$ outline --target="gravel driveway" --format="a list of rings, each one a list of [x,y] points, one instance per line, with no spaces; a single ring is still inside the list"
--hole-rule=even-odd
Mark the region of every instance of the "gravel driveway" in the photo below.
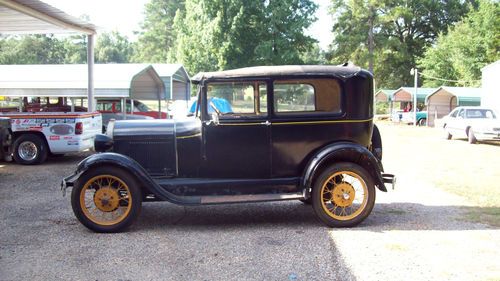
[[[377,192],[376,205],[370,217],[360,226],[350,229],[328,229],[317,221],[311,207],[298,202],[263,203],[191,207],[186,208],[167,203],[146,203],[138,221],[129,232],[118,234],[94,234],[78,223],[71,210],[69,196],[62,198],[59,188],[60,179],[71,173],[77,163],[84,155],[53,159],[41,166],[24,166],[0,162],[0,280],[261,280],[500,280],[500,228],[466,220],[468,208],[478,208],[467,199],[449,194],[424,181],[407,165],[401,165],[401,152],[390,148],[395,145],[386,136],[398,138],[394,128],[381,127],[384,140],[386,169],[398,175],[398,188],[387,193]]]
[[[311,207],[298,202],[263,203],[193,207],[183,207],[161,202],[144,204],[141,216],[130,232],[118,234],[97,234],[89,231],[78,222],[71,211],[69,195],[63,198],[59,190],[59,183],[62,177],[70,174],[81,157],[65,157],[52,160],[41,166],[23,166],[12,164],[0,163],[0,280],[257,280],[355,280],[343,261],[328,233],[328,229],[317,221]]]

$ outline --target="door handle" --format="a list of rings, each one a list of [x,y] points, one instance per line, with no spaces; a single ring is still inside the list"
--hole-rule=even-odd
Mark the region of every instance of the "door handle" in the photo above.
[[[271,122],[267,120],[264,122],[259,123],[263,125],[270,126],[271,124]]]

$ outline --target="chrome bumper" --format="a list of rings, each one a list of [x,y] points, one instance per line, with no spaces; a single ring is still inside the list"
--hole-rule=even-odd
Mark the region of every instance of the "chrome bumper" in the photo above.
[[[382,174],[382,178],[384,183],[388,183],[392,185],[392,189],[394,190],[396,185],[396,176],[392,174],[384,174],[386,173]]]
[[[61,190],[64,198],[65,194],[66,196],[66,192],[67,188],[71,186],[72,188],[74,185],[74,180],[79,177],[80,173],[74,173],[74,174],[69,176],[62,179],[61,184]]]

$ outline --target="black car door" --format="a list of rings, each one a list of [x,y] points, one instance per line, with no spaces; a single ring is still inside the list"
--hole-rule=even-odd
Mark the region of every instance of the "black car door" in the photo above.
[[[209,115],[203,123],[203,142],[202,156],[203,162],[201,176],[211,178],[265,179],[270,177],[270,138],[270,126],[267,107],[267,84],[263,81],[229,81],[208,83],[206,87],[205,115]]]

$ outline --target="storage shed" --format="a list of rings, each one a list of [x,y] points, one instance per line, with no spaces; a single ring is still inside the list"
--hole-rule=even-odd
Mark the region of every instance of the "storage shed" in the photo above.
[[[191,87],[190,78],[188,74],[183,65],[179,64],[153,64],[154,68],[159,75],[162,80],[163,81],[166,95],[166,99],[171,100],[182,100],[189,101],[191,93]]]
[[[482,85],[481,102],[481,106],[482,106],[494,109],[500,115],[500,59],[494,63],[488,65],[482,69]]]
[[[452,87],[442,86],[432,93],[428,95],[425,101],[428,113],[428,126],[434,126],[434,121],[446,115],[458,106],[479,106],[481,102],[481,88],[459,87]]]
[[[392,100],[392,96],[396,90],[390,89],[379,89],[375,94],[375,101],[380,102],[389,102]]]

